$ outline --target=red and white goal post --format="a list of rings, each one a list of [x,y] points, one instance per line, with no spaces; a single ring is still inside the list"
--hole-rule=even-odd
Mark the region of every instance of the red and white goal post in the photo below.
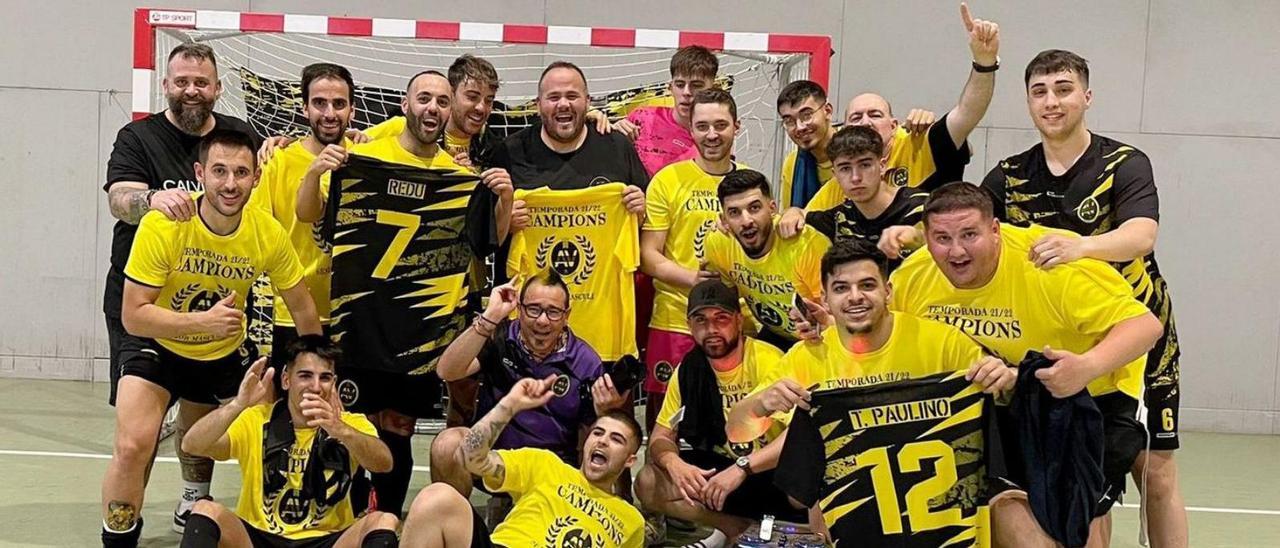
[[[798,79],[811,79],[826,87],[829,79],[831,44],[830,36],[745,32],[609,28],[302,15],[202,10],[140,9],[135,10],[132,94],[132,109],[135,120],[165,107],[161,83],[168,52],[180,42],[202,42],[214,47],[224,91],[216,110],[248,119],[260,134],[305,132],[298,81],[302,67],[315,62],[333,62],[350,68],[357,84],[357,112],[353,127],[364,127],[396,114],[406,78],[426,68],[446,69],[459,54],[472,53],[495,64],[502,84],[490,126],[500,131],[513,131],[529,122],[539,74],[548,63],[561,58],[578,64],[587,76],[594,106],[617,118],[639,105],[667,102],[668,62],[676,48],[699,44],[715,50],[721,61],[720,82],[735,95],[744,129],[736,144],[737,159],[775,178],[790,144],[776,115],[775,100],[783,85]]]

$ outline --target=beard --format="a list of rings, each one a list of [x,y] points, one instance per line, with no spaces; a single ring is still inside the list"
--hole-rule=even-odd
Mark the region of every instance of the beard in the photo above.
[[[198,136],[212,114],[213,108],[213,102],[203,102],[198,105],[185,105],[182,96],[168,96],[169,109],[173,114],[179,128],[185,133]]]
[[[719,359],[727,356],[733,352],[739,345],[740,338],[736,336],[731,339],[723,339],[716,336],[716,340],[723,341],[723,344],[719,344],[712,346],[705,345],[705,342],[698,344],[702,349],[708,358],[713,359]]]
[[[319,121],[310,124],[311,133],[321,145],[341,144],[345,137],[345,133],[347,128],[347,124],[340,124],[338,131],[333,135],[326,135],[320,127]]]
[[[431,118],[435,119],[438,122],[435,131],[429,131],[422,127],[422,123],[423,117],[420,117],[410,111],[406,111],[407,128],[414,137],[420,142],[424,144],[433,144],[439,141],[446,124],[438,115]],[[426,114],[425,117],[431,117],[431,114]]]
[[[758,245],[751,247],[740,241],[744,251],[751,259],[757,259],[764,254],[766,248],[771,237],[772,222],[762,225],[758,230]]]

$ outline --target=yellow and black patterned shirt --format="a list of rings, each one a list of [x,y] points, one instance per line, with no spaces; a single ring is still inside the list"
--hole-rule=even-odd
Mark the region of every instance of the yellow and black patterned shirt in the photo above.
[[[1047,166],[1042,143],[1000,162],[984,178],[983,187],[992,192],[996,201],[996,214],[1003,221],[1018,226],[1034,224],[1071,231],[1084,236],[1100,235],[1115,229],[1128,220],[1136,218],[1159,220],[1159,201],[1150,160],[1143,152],[1131,146],[1097,134],[1091,134],[1091,141],[1085,153],[1063,175],[1053,175]],[[1180,353],[1167,285],[1160,272],[1153,253],[1129,262],[1113,264],[1133,288],[1134,297],[1145,305],[1164,325],[1165,333],[1150,354],[1147,365],[1148,389],[1168,385],[1176,387],[1178,379],[1178,360]]]
[[[966,380],[964,369],[905,381],[813,393],[810,412],[797,412],[791,424],[775,475],[775,483],[800,503],[819,506],[836,545],[912,547],[989,547],[988,479],[1005,473],[1001,450],[987,445],[998,440],[990,396],[983,395],[981,387]]]
[[[332,174],[328,199],[326,230],[332,246],[332,330],[352,365],[396,373],[423,374],[433,371],[440,354],[467,325],[466,303],[474,289],[469,273],[474,259],[489,253],[493,238],[491,192],[442,150],[430,161],[409,155],[393,137],[355,146],[346,164]]]

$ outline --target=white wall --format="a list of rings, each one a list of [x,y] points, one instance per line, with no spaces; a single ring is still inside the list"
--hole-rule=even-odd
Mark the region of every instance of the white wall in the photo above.
[[[1144,149],[1152,158],[1163,199],[1159,256],[1172,290],[1183,347],[1184,428],[1280,434],[1280,256],[1266,248],[1268,236],[1280,234],[1280,193],[1275,191],[1280,153],[1280,113],[1269,100],[1280,81],[1280,39],[1268,25],[1280,18],[1280,2],[1140,0],[1067,2],[972,0],[975,15],[1001,23],[1003,68],[992,108],[972,140],[976,156],[966,175],[976,181],[999,158],[1026,148],[1037,138],[1024,110],[1021,69],[1035,52],[1052,47],[1071,49],[1092,60],[1094,106],[1089,116],[1091,128]],[[0,376],[105,379],[106,338],[100,308],[112,223],[100,188],[115,131],[128,120],[133,1],[72,2],[50,0],[7,10],[0,26],[0,72],[0,187],[5,195],[0,222]],[[299,0],[156,0],[147,6],[477,21],[830,34],[833,38],[832,94],[839,109],[856,91],[877,90],[889,97],[899,112],[918,106],[944,111],[954,104],[968,70],[968,53],[955,2],[936,0],[815,0],[782,4],[772,0],[723,1],[649,0],[643,4],[584,0],[505,0],[490,2]]]

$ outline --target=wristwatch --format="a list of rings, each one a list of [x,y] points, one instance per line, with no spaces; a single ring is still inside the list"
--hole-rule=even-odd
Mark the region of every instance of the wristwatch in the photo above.
[[[148,209],[152,209],[150,205],[152,197],[156,194],[157,190],[153,189],[149,189],[145,195],[145,199]]]
[[[737,458],[735,462],[735,466],[744,471],[748,475],[754,474],[750,466],[750,462],[748,456],[742,456]]]
[[[975,60],[972,63],[972,67],[975,72],[982,73],[989,73],[997,71],[1000,67],[999,57],[998,56],[994,64],[986,66],[978,64]]]

